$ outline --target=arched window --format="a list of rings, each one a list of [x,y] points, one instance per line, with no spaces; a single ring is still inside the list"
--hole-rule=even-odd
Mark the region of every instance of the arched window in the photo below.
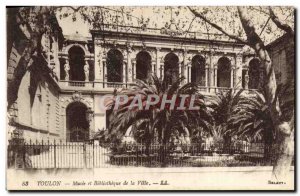
[[[151,70],[151,57],[149,53],[145,51],[142,51],[138,53],[136,57],[136,78],[144,81],[150,78]]]
[[[230,88],[231,82],[231,64],[230,60],[226,57],[221,57],[218,61],[217,79],[217,87],[225,87]]]
[[[164,61],[164,78],[166,81],[168,85],[170,85],[177,81],[177,80],[179,77],[179,60],[178,56],[173,53],[169,53],[165,56]]]
[[[110,82],[122,82],[123,74],[123,59],[124,59],[122,54],[119,50],[113,49],[107,53],[107,81]]]
[[[66,117],[67,123],[66,121],[67,129],[67,140],[71,142],[81,142],[89,139],[89,123],[87,117],[87,106],[80,102],[74,102],[70,104],[69,104],[67,108],[66,109]]]
[[[195,55],[192,60],[191,75],[191,82],[194,83],[198,84],[202,86],[205,86],[206,81],[205,74],[205,58],[199,55]]]
[[[249,83],[248,85],[249,89],[258,89],[259,85],[260,77],[260,63],[259,59],[253,58],[255,59],[252,59],[249,63],[249,73],[248,71],[249,79]]]
[[[84,65],[85,65],[84,57],[85,53],[84,53],[83,49],[78,46],[74,46],[70,48],[68,53],[69,55],[69,66],[70,64],[69,76],[70,80],[77,81],[85,81]]]

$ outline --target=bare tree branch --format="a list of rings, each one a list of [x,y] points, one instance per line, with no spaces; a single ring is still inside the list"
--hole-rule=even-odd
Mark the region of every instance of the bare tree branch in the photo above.
[[[85,6],[80,6],[76,7],[72,6],[52,6],[52,10],[54,10],[62,8],[68,8],[74,11],[75,12],[79,11],[80,9],[84,7]]]
[[[271,19],[276,25],[277,27],[291,35],[294,35],[294,31],[291,26],[286,23],[283,22],[279,20],[279,19],[275,14],[271,7],[269,7],[269,11]]]
[[[265,46],[263,42],[257,33],[256,34],[255,28],[247,15],[247,10],[243,7],[238,7],[238,13],[244,30],[250,43],[250,45],[256,52],[261,61],[264,66],[265,72],[266,77],[264,86],[265,92],[264,94],[266,98],[267,103],[268,103],[273,122],[276,123],[274,124],[279,123],[279,118],[281,114],[281,111],[279,105],[278,99],[276,96],[277,84],[276,80],[275,73],[271,59],[268,53],[265,48]]]
[[[229,33],[223,29],[223,28],[207,19],[205,16],[193,9],[189,6],[188,5],[189,10],[197,17],[203,20],[213,27],[221,32],[225,35],[232,39],[233,39],[239,42],[240,43],[247,45],[249,45],[248,41],[241,38],[235,35]]]
[[[190,23],[188,28],[186,32],[186,34],[187,36],[187,34],[190,30],[192,26],[192,24],[197,17],[195,16]],[[186,37],[186,36],[185,36],[185,37]]]
[[[266,22],[259,35],[260,37],[268,24],[271,18],[269,15],[267,22],[266,20]]]

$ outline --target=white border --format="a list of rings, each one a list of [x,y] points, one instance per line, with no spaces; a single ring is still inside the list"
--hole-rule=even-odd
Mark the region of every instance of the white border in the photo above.
[[[208,5],[212,6],[221,5],[246,5],[268,5],[282,5],[295,6],[299,5],[299,0],[267,0],[263,1],[259,0],[246,1],[236,0],[220,0],[216,1],[210,0],[189,0],[188,2],[183,0],[179,1],[169,0],[160,1],[146,0],[126,0],[128,1],[120,0],[91,0],[87,1],[77,0],[51,0],[53,1],[45,0],[28,0],[24,1],[10,0],[2,0],[0,3],[0,22],[1,20],[0,41],[1,45],[0,50],[1,57],[0,76],[0,90],[1,94],[0,98],[1,102],[0,113],[0,123],[1,127],[0,131],[1,133],[0,137],[2,142],[0,148],[0,189],[1,195],[6,195],[10,194],[5,190],[6,177],[5,176],[5,167],[6,159],[5,155],[6,131],[6,6],[9,5],[47,5],[51,2],[51,5],[82,5],[84,1],[84,5],[127,5],[131,6],[138,5],[151,6],[178,5]],[[297,24],[297,37],[299,37],[299,28]],[[300,133],[298,131],[296,141],[299,141],[299,137]],[[299,113],[297,113],[297,121],[300,122]],[[300,76],[300,72],[298,67],[297,72],[297,76]],[[297,81],[297,92],[299,92],[299,84]],[[299,21],[299,12],[297,15],[296,21]],[[296,56],[299,56],[299,50],[298,48]],[[63,195],[60,193],[53,193],[56,195]],[[254,193],[258,195],[262,195],[264,193]],[[159,195],[163,193],[154,193],[152,194]],[[299,143],[298,146],[297,152],[299,152]],[[96,193],[99,194],[107,194],[105,193]],[[299,95],[297,101],[299,101]],[[42,192],[37,194],[43,194]],[[299,167],[299,160],[298,165]]]

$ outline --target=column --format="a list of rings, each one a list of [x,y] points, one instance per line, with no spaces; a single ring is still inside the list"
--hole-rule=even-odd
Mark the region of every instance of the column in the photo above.
[[[215,87],[216,90],[217,84],[217,78],[218,62],[218,56],[214,54],[216,53],[211,53],[211,65],[210,65],[212,70],[211,81],[211,86]]]
[[[206,89],[208,87],[209,77],[208,79],[209,71],[209,66],[207,63],[205,66],[205,85]]]
[[[179,65],[178,70],[179,68],[178,73],[178,78],[181,78],[182,76],[182,69],[181,71],[183,62],[182,60],[180,63],[179,61]],[[182,83],[185,81],[180,82]]]
[[[98,87],[103,88],[104,76],[105,76],[104,69],[103,59],[104,57],[102,44],[97,41],[96,42],[98,43],[95,43],[95,51],[94,55],[95,61],[94,66],[94,70],[95,86]]]
[[[184,62],[184,59],[183,54],[179,54],[178,56],[179,60],[178,70],[179,68],[178,72],[179,76],[178,74],[179,79],[182,75],[182,70],[181,69]]]
[[[215,58],[217,58],[212,55],[215,53],[211,52],[210,51],[208,60],[209,66],[208,64],[209,68],[208,70],[209,72],[208,71],[209,76],[208,78],[209,82],[208,83],[210,88],[215,86],[214,83],[215,85],[214,74],[215,74],[214,72]]]
[[[104,89],[107,85],[107,64],[106,59],[105,57],[102,61],[103,69],[103,87]]]
[[[184,61],[182,73],[185,78],[183,82],[185,83],[185,84],[190,82],[189,77],[189,69],[188,64],[191,63],[187,61],[189,61],[187,56],[187,52],[185,52],[184,55]]]
[[[127,58],[123,60],[123,72],[122,76],[123,80],[122,78],[123,86],[127,83]]]
[[[89,136],[91,140],[94,136],[95,134],[95,124],[94,119],[95,113],[92,109],[90,116],[91,115],[90,119],[89,120],[89,126],[90,124],[89,129]]]
[[[238,87],[238,88],[242,88],[242,78],[243,62],[243,54],[237,54],[236,57],[236,66],[234,72],[234,85]]]
[[[157,77],[161,78],[161,62],[160,61],[161,55],[160,50],[161,52],[161,48],[157,47],[156,50],[156,73]]]
[[[188,62],[187,61],[187,52],[185,49],[183,52],[183,61],[180,68],[180,77],[184,77],[184,81],[183,79],[182,84],[186,84],[187,82],[187,69],[186,71],[187,67],[186,66]]]
[[[245,89],[248,90],[249,86],[249,78],[248,69],[246,69],[245,80]]]
[[[217,87],[217,72],[218,68],[216,64],[214,67],[214,86]]]
[[[183,52],[178,54],[179,62],[179,71],[178,69],[179,76],[177,77],[181,78],[183,76],[182,69],[183,66],[185,62],[185,58],[186,54],[185,56],[186,51],[184,50]],[[184,79],[181,83],[182,85],[184,83]]]
[[[152,60],[151,63],[152,73],[150,74],[154,75],[157,75],[156,62],[156,60]]]
[[[133,80],[132,75],[133,75],[132,72],[133,71],[132,66],[132,51],[131,47],[128,47],[127,50],[127,74],[128,78],[127,79],[129,83],[132,83]]]
[[[233,81],[234,75],[234,69],[236,65],[235,62],[235,58],[231,56],[229,57],[228,57],[230,61],[230,88],[234,88],[234,79]]]
[[[233,75],[232,78],[233,87],[237,88],[236,81],[236,67],[233,67],[232,72]]]
[[[233,82],[233,69],[235,68],[231,67],[230,70],[230,88],[233,88],[234,87]]]
[[[184,83],[188,83],[188,67],[186,63],[183,65],[183,69],[182,71],[184,78],[185,76]]]
[[[188,73],[187,76],[187,83],[190,83],[191,81],[191,69],[192,65],[189,63],[187,66]]]
[[[163,80],[164,78],[164,62],[162,59],[160,62],[160,79]]]
[[[136,79],[136,70],[135,72],[136,68],[136,59],[135,58],[131,60],[132,66],[132,76],[134,83]]]

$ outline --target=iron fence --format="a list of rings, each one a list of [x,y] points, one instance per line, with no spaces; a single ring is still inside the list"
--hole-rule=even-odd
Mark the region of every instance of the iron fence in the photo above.
[[[273,165],[276,151],[274,151],[273,147],[267,146],[262,143],[233,144],[229,145],[219,144],[209,144],[205,143],[197,144],[141,144],[133,143],[111,144],[101,144],[94,142],[48,142],[40,141],[42,142],[32,142],[20,144],[10,143],[8,147],[8,166],[18,168],[34,168],[38,169],[57,168],[92,168],[115,167],[135,166],[154,167],[218,167],[225,166],[229,167],[238,166],[246,166]]]

